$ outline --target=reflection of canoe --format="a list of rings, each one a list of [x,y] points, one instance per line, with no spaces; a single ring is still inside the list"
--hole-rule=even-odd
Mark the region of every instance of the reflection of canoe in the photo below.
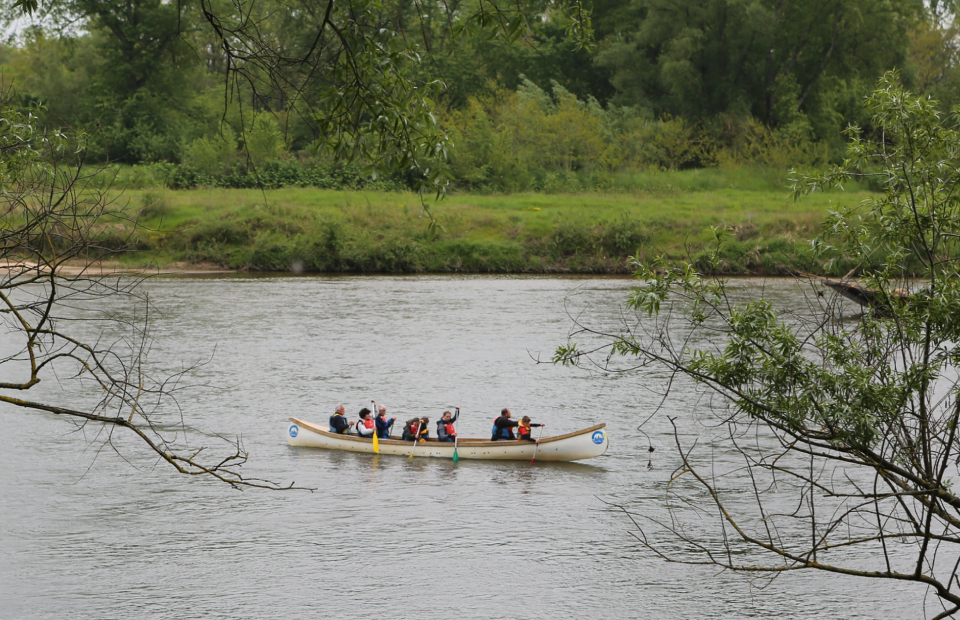
[[[589,428],[559,436],[542,438],[536,453],[536,461],[574,461],[600,456],[606,452],[609,444],[604,423]],[[291,417],[286,436],[290,445],[322,448],[358,452],[373,453],[372,440],[355,436],[330,433],[327,426],[316,425]],[[461,439],[457,443],[458,458],[463,459],[500,460],[529,460],[533,458],[535,446],[533,442],[512,440],[491,441],[483,439]],[[396,439],[379,439],[379,449],[381,454],[409,455],[452,459],[454,444],[433,439],[418,441],[415,447],[413,442]]]

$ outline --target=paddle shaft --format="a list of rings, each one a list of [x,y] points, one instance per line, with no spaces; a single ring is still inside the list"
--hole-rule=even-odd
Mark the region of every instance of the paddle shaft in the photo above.
[[[531,460],[531,465],[535,464],[534,463],[539,446],[539,440],[542,436],[543,427],[541,424],[540,430],[538,434],[537,442],[535,445],[535,451],[532,459]]]
[[[419,439],[420,433],[422,429],[422,422],[420,422],[417,427],[417,431],[413,447],[410,454],[408,458],[413,458],[416,446]]]
[[[458,406],[456,409],[457,413],[457,418],[455,422],[454,421],[455,435],[455,444],[454,453],[456,456],[457,452],[458,438],[458,433],[456,425],[459,420],[459,415],[460,411]]]

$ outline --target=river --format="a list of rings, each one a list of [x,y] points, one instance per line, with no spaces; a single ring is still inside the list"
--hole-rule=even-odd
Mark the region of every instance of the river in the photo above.
[[[178,394],[185,418],[199,429],[242,437],[251,457],[245,473],[317,490],[237,491],[207,480],[187,478],[147,458],[135,441],[118,436],[115,449],[102,443],[89,427],[82,432],[57,417],[0,407],[0,619],[236,618],[292,620],[326,618],[543,618],[920,618],[924,592],[915,586],[807,573],[788,574],[769,584],[710,569],[667,564],[638,545],[629,520],[605,502],[628,504],[632,510],[661,516],[663,484],[675,465],[665,424],[636,428],[657,407],[656,370],[615,375],[541,364],[568,335],[573,311],[606,326],[614,323],[631,280],[548,277],[421,276],[417,277],[277,277],[155,278],[145,285],[164,317],[156,323],[154,364],[202,363]],[[501,406],[546,423],[548,435],[606,422],[612,445],[606,456],[575,464],[473,462],[362,455],[288,447],[284,434],[288,415],[324,423],[338,402],[351,414],[374,398],[402,419],[417,414],[435,416],[453,405],[461,406],[461,436],[485,436]],[[666,405],[687,433],[696,433],[692,395],[679,394]],[[746,290],[763,286],[785,305],[798,296],[791,281],[743,280]],[[71,401],[48,377],[44,395],[63,404]]]

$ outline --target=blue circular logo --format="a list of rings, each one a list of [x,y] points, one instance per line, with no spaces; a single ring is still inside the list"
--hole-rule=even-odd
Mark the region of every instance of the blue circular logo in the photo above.
[[[597,430],[599,431],[594,432],[592,436],[592,441],[596,444],[602,444],[605,438],[605,433],[601,430]]]
[[[297,425],[291,425],[289,429],[289,432],[290,436],[294,438],[297,437],[298,433],[299,430]]]

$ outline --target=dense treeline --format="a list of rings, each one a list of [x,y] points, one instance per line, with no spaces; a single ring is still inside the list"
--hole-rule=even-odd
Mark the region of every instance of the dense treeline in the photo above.
[[[748,163],[777,167],[820,164],[841,156],[844,128],[853,121],[869,127],[859,103],[883,72],[894,67],[912,90],[936,97],[946,108],[960,102],[957,33],[950,2],[910,0],[594,0],[584,5],[591,11],[594,45],[580,48],[565,35],[570,18],[550,2],[523,3],[508,36],[491,37],[488,29],[461,18],[476,13],[479,0],[457,0],[434,4],[405,0],[384,0],[373,16],[404,40],[396,49],[415,50],[420,61],[408,57],[405,70],[425,87],[437,85],[433,112],[453,142],[448,173],[455,186],[477,190],[569,190],[610,187],[617,174],[644,169],[670,169]],[[285,89],[274,82],[224,80],[227,58],[196,3],[153,0],[60,0],[45,4],[29,28],[20,23],[0,54],[4,82],[15,87],[24,105],[40,104],[46,126],[90,129],[91,153],[102,161],[139,165],[158,164],[139,179],[175,187],[214,186],[236,187],[300,185],[357,187],[369,183],[361,166],[334,166],[314,154],[324,126],[316,121],[326,102],[319,77],[306,66],[295,88]],[[305,0],[293,3],[260,2],[257,6],[257,31],[294,55],[313,41],[322,6]],[[411,180],[401,174],[375,182],[380,189],[409,185]]]

